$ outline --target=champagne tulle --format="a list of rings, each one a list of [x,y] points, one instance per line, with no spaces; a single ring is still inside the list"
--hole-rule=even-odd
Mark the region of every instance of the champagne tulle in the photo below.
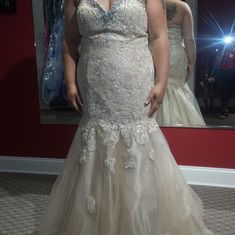
[[[212,235],[205,227],[202,218],[203,209],[201,200],[187,184],[172,155],[165,139],[155,121],[149,119],[146,123],[134,123],[122,126],[113,125],[117,137],[110,157],[108,147],[103,145],[112,136],[100,134],[104,127],[97,124],[87,124],[85,128],[91,133],[90,139],[94,144],[88,159],[84,162],[80,154],[83,150],[83,146],[79,145],[82,141],[82,130],[78,129],[70,149],[63,172],[57,180],[53,190],[46,216],[42,225],[40,234],[45,235],[59,234],[100,235],[195,235]],[[114,165],[105,165],[106,159],[114,159]],[[130,151],[132,157],[126,158],[126,151]],[[131,148],[126,144],[131,142]]]
[[[167,88],[163,103],[161,107],[158,110],[156,114],[156,119],[159,125],[166,126],[183,126],[187,127],[198,126],[202,126],[202,127],[206,125],[195,97],[191,90],[187,84],[187,83],[183,84],[180,82],[172,80],[169,80],[168,88]]]

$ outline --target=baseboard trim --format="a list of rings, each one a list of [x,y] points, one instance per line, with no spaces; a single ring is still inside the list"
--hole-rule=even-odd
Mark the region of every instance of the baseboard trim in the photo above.
[[[219,187],[224,187],[235,188],[235,169],[223,168],[202,167],[192,166],[182,166],[181,164],[180,168],[185,176],[187,181],[189,184],[198,185],[212,186]]]
[[[41,174],[47,174],[58,175],[62,169],[64,161],[63,159],[53,158],[42,158],[24,157],[4,156],[0,156],[0,172],[24,173]],[[192,166],[187,166],[179,165],[180,168],[186,179],[189,184],[210,186],[223,187],[235,188],[235,169],[221,168],[202,167]]]
[[[0,156],[0,172],[7,172],[22,173],[43,174],[58,175],[62,168],[64,161],[64,159],[52,158],[29,157],[24,157],[4,156]]]

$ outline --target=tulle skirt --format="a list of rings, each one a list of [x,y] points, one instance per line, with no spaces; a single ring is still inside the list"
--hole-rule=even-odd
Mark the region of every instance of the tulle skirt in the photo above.
[[[156,120],[160,126],[184,126],[188,127],[197,126],[202,126],[202,127],[206,125],[202,115],[196,99],[193,93],[186,82],[184,85],[181,81],[174,81],[173,79],[169,79],[169,82],[164,99],[162,104],[156,113]]]
[[[103,120],[91,121],[81,124],[76,133],[69,151],[63,171],[55,183],[46,213],[40,228],[40,234],[45,235],[59,234],[68,235],[192,235],[212,235],[203,222],[203,207],[200,199],[186,182],[170,151],[168,144],[154,119],[148,119],[143,121],[121,124],[109,123]]]

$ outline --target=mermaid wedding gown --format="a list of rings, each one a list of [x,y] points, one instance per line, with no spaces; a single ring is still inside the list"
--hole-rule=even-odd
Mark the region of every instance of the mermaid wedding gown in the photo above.
[[[165,126],[204,126],[206,125],[202,115],[196,99],[193,93],[189,87],[186,82],[185,84],[187,59],[186,55],[185,50],[182,44],[182,38],[181,27],[177,25],[170,25],[168,28],[168,35],[170,47],[170,66],[168,84],[164,98],[163,103],[156,113],[156,119],[159,125]]]
[[[213,234],[205,228],[202,218],[202,204],[200,199],[187,184],[172,155],[164,137],[155,120],[147,117],[149,107],[144,106],[145,99],[153,85],[154,77],[154,70],[152,57],[148,49],[147,24],[147,18],[144,0],[116,0],[110,11],[106,12],[95,0],[81,0],[77,10],[77,17],[82,38],[80,56],[78,67],[78,80],[84,104],[83,115],[69,151],[62,174],[58,178],[54,186],[48,208],[40,229],[40,234],[45,235],[138,235],[209,235]]]

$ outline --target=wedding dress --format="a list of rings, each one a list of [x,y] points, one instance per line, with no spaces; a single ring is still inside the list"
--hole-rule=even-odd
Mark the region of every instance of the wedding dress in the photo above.
[[[170,64],[168,84],[164,98],[163,103],[156,113],[156,119],[159,125],[166,126],[204,126],[206,125],[202,115],[196,99],[193,93],[185,81],[186,77],[186,73],[187,59],[183,43],[181,29],[180,25],[170,25],[168,28],[168,35],[170,47]]]
[[[80,56],[78,67],[78,81],[84,105],[82,117],[68,154],[63,171],[57,180],[54,186],[48,208],[40,229],[40,234],[87,235],[211,235],[203,223],[201,200],[187,184],[171,153],[168,145],[155,119],[146,117],[150,107],[145,107],[144,103],[153,85],[154,77],[154,68],[151,54],[148,49],[147,18],[144,0],[115,0],[110,10],[106,11],[94,0],[81,0],[77,10],[79,28],[82,38]]]

